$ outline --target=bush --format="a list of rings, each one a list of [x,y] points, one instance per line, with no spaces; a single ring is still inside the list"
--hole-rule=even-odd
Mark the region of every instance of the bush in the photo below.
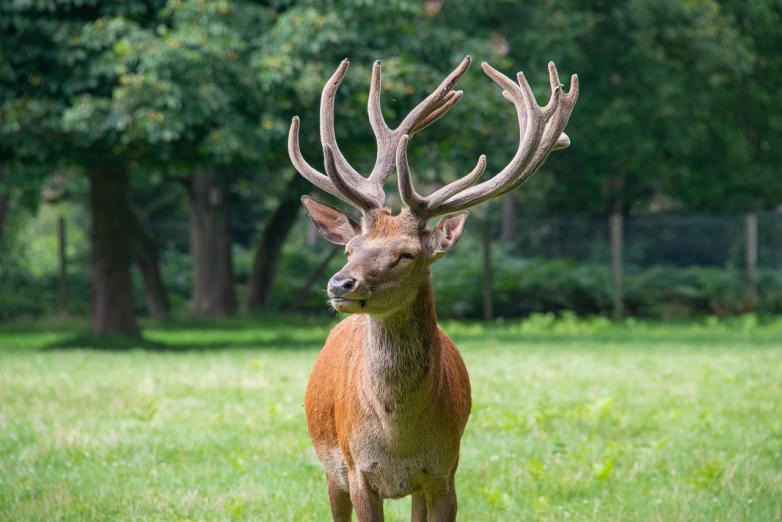
[[[626,302],[629,313],[641,316],[663,318],[687,317],[695,315],[712,315],[722,317],[742,314],[751,310],[751,305],[746,290],[745,276],[742,270],[707,267],[678,268],[667,266],[657,266],[642,272],[629,272],[626,281]],[[756,311],[763,314],[782,313],[782,275],[775,271],[759,271],[758,278],[758,299]]]
[[[494,315],[508,318],[569,311],[581,316],[612,314],[613,290],[610,269],[606,265],[565,260],[525,259],[510,256],[499,249],[492,255]],[[743,270],[706,267],[681,268],[670,266],[657,266],[646,270],[629,266],[625,268],[624,287],[626,310],[629,315],[661,319],[671,319],[698,316],[728,316],[739,315],[750,310]],[[455,253],[440,260],[432,267],[438,313],[441,318],[474,319],[483,317],[483,267],[480,252],[475,248],[466,248],[464,254]],[[314,253],[306,249],[291,249],[284,253],[275,287],[275,300],[281,308],[285,308],[319,261],[325,256],[325,252]],[[762,314],[782,313],[782,274],[769,270],[758,273],[759,296],[756,311]],[[322,312],[325,306],[322,292],[330,275],[339,269],[344,260],[338,256],[314,286],[300,311],[316,313]]]
[[[610,271],[607,265],[564,260],[522,259],[497,249],[492,257],[495,316],[508,318],[570,311],[580,316],[611,315],[613,292]],[[690,267],[656,266],[648,269],[626,266],[624,282],[625,304],[628,315],[666,320],[705,315],[723,317],[743,314],[750,309],[742,270],[707,267]],[[482,317],[483,271],[481,254],[477,245],[466,244],[466,248],[445,257],[433,266],[433,274],[438,312],[441,318],[474,319]],[[0,257],[0,320],[18,316],[35,316],[53,313],[57,310],[57,273],[36,275],[9,254]],[[273,291],[272,308],[277,311],[285,311],[311,274],[329,253],[329,247],[315,249],[290,246],[284,249]],[[189,255],[167,249],[162,252],[162,273],[175,311],[186,309],[190,294],[191,275]],[[758,272],[758,299],[755,312],[766,315],[782,313],[782,273],[770,269]],[[72,260],[69,266],[69,311],[76,315],[87,315],[89,308],[89,262]],[[344,263],[344,257],[336,255],[308,292],[298,311],[322,315],[327,311],[324,292],[328,280]],[[237,285],[240,295],[248,276],[253,251],[238,248],[235,252]],[[143,286],[134,269],[134,295],[139,313],[145,313]]]
[[[35,277],[23,268],[10,256],[0,256],[0,321],[11,317],[27,315],[42,315],[51,311],[47,303],[53,298],[42,299],[48,292],[46,281]],[[50,295],[56,299],[56,292]]]

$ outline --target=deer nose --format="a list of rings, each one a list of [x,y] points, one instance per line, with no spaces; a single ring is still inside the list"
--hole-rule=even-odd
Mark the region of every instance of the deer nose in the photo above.
[[[330,279],[328,286],[328,293],[333,297],[341,297],[352,291],[357,285],[356,279],[351,278],[343,278],[339,279],[334,277]]]

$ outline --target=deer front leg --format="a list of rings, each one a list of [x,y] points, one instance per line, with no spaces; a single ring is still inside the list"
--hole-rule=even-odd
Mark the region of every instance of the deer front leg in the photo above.
[[[333,522],[350,522],[353,508],[349,492],[340,488],[336,481],[327,475],[328,495]]]
[[[427,522],[427,506],[425,493],[422,491],[412,494],[412,522]]]
[[[447,487],[435,492],[427,492],[427,499],[429,506],[429,513],[428,522],[456,522],[457,500],[454,481],[452,479],[450,483]]]
[[[362,474],[356,470],[351,470],[349,474],[350,499],[355,510],[357,522],[384,522],[383,502],[378,493],[370,488]]]

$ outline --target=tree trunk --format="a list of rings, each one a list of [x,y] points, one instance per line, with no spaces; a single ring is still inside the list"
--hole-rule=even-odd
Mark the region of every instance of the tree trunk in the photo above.
[[[197,317],[221,317],[235,315],[236,309],[235,283],[232,258],[232,240],[227,183],[224,175],[214,169],[197,169],[187,183],[190,217],[190,245],[193,267],[193,287],[191,313]]]
[[[511,244],[516,240],[517,235],[518,203],[513,194],[505,196],[503,200],[502,215],[501,238],[503,244],[507,246]]]
[[[331,260],[338,252],[342,250],[342,246],[334,246],[327,255],[315,269],[301,288],[295,294],[287,310],[291,312],[296,312],[309,293],[312,286],[321,276],[328,266]]]
[[[300,196],[309,189],[309,183],[302,177],[296,174],[288,183],[277,207],[264,226],[256,252],[247,288],[244,304],[246,311],[257,311],[267,308],[271,299],[271,291],[279,260],[282,247],[296,220],[301,207]]]
[[[92,167],[89,173],[90,188],[91,232],[91,310],[92,332],[95,336],[114,335],[137,336],[140,332],[135,315],[130,274],[130,267],[132,250],[131,241],[133,230],[133,222],[129,200],[129,173],[121,166],[100,165]]]
[[[4,190],[0,188],[0,250],[2,247],[2,242],[5,222],[9,208],[10,204],[10,199],[8,194]],[[4,174],[2,167],[0,167],[0,183],[3,180]]]
[[[150,317],[157,319],[163,319],[167,317],[170,311],[170,304],[167,291],[163,282],[160,270],[159,257],[159,244],[156,237],[145,225],[138,212],[133,212],[135,229],[134,240],[134,259],[143,280],[147,310]]]

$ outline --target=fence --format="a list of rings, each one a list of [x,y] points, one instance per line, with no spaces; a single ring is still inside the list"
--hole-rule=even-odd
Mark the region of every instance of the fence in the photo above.
[[[539,256],[551,259],[569,259],[581,262],[600,263],[611,266],[615,297],[614,312],[617,316],[623,315],[622,285],[623,267],[647,268],[661,265],[681,268],[692,267],[710,267],[744,270],[748,296],[756,295],[756,272],[759,267],[770,270],[782,268],[782,214],[773,212],[728,216],[710,216],[696,215],[674,216],[653,215],[625,218],[617,214],[605,220],[577,218],[563,219],[519,219],[516,236],[507,246],[512,254],[518,256]]]
[[[691,266],[742,267],[745,262],[747,216],[648,216],[624,218],[622,222],[623,234],[623,263],[645,267],[662,264],[683,267]],[[610,261],[610,220],[573,218],[569,219],[522,219],[518,221],[517,234],[511,245],[512,252],[518,255],[535,255],[550,258],[566,258],[578,261],[605,262]],[[782,213],[764,213],[755,215],[757,234],[758,265],[767,268],[782,268]]]
[[[492,273],[492,263],[500,255],[509,260],[567,260],[577,264],[610,268],[610,290],[614,316],[624,316],[626,301],[623,291],[625,274],[661,266],[679,269],[702,267],[742,273],[745,294],[752,310],[757,299],[758,270],[777,271],[782,267],[782,212],[767,212],[758,214],[726,216],[677,216],[655,215],[625,218],[616,214],[608,219],[577,218],[517,219],[514,234],[500,233],[500,223],[473,219],[469,224],[459,249],[448,257],[458,257],[480,266],[480,278],[472,283],[482,286],[483,295],[474,298],[486,318],[493,316],[496,269]],[[288,248],[288,257],[283,256],[283,265],[280,275],[280,297],[273,300],[284,310],[299,307],[308,287],[321,288],[332,270],[342,261],[328,258],[333,249],[331,245],[313,235],[303,215]],[[170,290],[185,304],[189,296],[189,231],[187,222],[150,223],[163,248],[163,272]],[[236,277],[240,293],[246,283],[257,233],[257,225],[239,223],[234,226]],[[52,274],[60,274],[58,288],[60,307],[66,307],[67,286],[85,285],[88,280],[66,281],[68,270],[52,266]],[[68,236],[61,222],[58,234],[62,241]],[[87,289],[79,289],[75,295],[88,295]],[[318,295],[315,306],[322,307],[322,296]],[[61,264],[66,262],[65,255],[60,255]]]

